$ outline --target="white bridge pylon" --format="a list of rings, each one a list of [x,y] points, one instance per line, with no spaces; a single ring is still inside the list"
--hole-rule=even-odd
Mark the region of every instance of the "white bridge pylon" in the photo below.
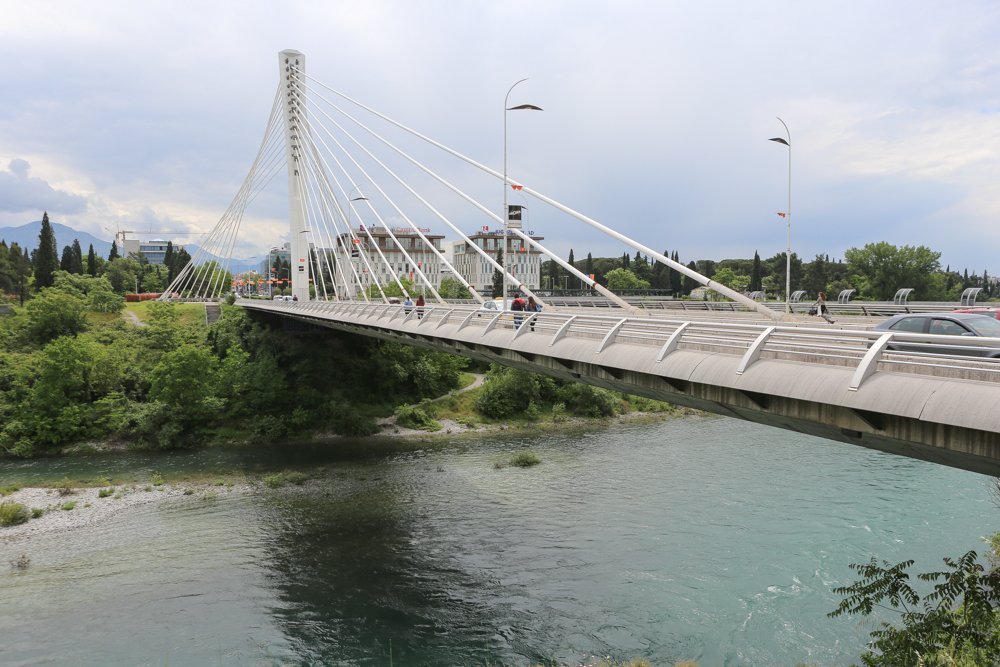
[[[385,289],[393,283],[406,298],[420,294],[444,303],[436,287],[442,270],[461,283],[471,299],[481,302],[485,299],[449,261],[444,252],[427,234],[431,223],[445,226],[465,242],[465,251],[477,253],[482,271],[504,271],[497,257],[473,241],[452,218],[458,214],[465,228],[499,231],[507,279],[516,291],[544,302],[515,270],[517,253],[534,251],[552,260],[579,281],[635,315],[641,312],[552,252],[516,225],[506,226],[506,211],[493,211],[494,204],[479,201],[469,191],[490,190],[474,179],[504,180],[503,174],[306,75],[304,54],[291,49],[279,53],[279,83],[259,150],[236,196],[197,252],[160,298],[218,299],[232,290],[231,260],[247,207],[284,169],[288,182],[288,264],[269,268],[260,280],[281,281],[298,300],[352,300],[389,302]],[[561,214],[594,228],[751,310],[778,321],[784,315],[707,277],[508,176],[508,185]],[[446,169],[428,167],[430,157],[417,156],[418,151],[449,161]],[[444,176],[459,167],[473,172],[461,174],[463,188]],[[272,239],[254,239],[252,246],[279,245],[280,231]]]

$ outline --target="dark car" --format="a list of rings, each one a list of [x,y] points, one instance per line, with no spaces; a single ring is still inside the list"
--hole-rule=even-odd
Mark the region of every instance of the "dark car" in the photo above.
[[[872,328],[876,331],[891,331],[904,334],[949,335],[968,337],[984,337],[1000,339],[1000,320],[994,318],[988,314],[945,312],[936,313],[902,314],[893,316]],[[951,346],[941,342],[900,341],[889,343],[888,349],[902,351],[974,356],[1000,358],[1000,340],[978,345],[957,345]]]

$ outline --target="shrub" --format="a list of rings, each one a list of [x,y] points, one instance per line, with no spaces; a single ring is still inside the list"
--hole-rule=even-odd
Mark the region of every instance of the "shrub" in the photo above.
[[[31,508],[31,517],[34,519],[41,518],[39,517],[43,516],[46,510],[43,508]]]
[[[0,497],[6,496],[19,490],[21,487],[14,485],[9,485],[7,486],[0,486]]]
[[[300,486],[304,484],[309,478],[307,474],[297,471],[292,471],[284,473],[285,480],[289,483]]]
[[[579,383],[574,383],[560,387],[557,391],[558,400],[562,401],[573,414],[589,417],[607,417],[615,414],[618,398],[614,392]]]
[[[541,460],[537,455],[530,451],[525,450],[514,454],[510,459],[510,464],[519,467],[529,467],[540,464]]]
[[[279,488],[287,483],[301,486],[310,478],[304,473],[296,471],[287,471],[270,475],[263,478],[263,483],[270,488]]]
[[[500,419],[522,415],[528,411],[532,403],[547,403],[555,393],[555,384],[552,379],[515,369],[506,369],[494,366],[488,374],[481,393],[475,402],[474,408],[486,417]]]
[[[4,527],[18,525],[26,522],[30,519],[30,514],[28,508],[22,504],[10,501],[5,501],[0,504],[0,526]]]
[[[332,414],[329,420],[330,427],[339,435],[353,437],[361,437],[375,434],[380,430],[378,425],[372,417],[360,414],[355,408],[345,403],[337,403],[332,408]]]
[[[398,425],[408,428],[429,431],[436,431],[442,428],[441,424],[435,420],[424,410],[422,406],[413,406],[403,405],[396,409],[396,420]]]
[[[74,509],[76,505],[76,501],[67,501],[60,506],[61,509],[65,511],[69,511]]]
[[[98,491],[98,498],[105,498],[114,495],[114,488],[103,488]]]
[[[65,496],[72,495],[75,491],[70,480],[66,476],[56,487],[60,496]]]

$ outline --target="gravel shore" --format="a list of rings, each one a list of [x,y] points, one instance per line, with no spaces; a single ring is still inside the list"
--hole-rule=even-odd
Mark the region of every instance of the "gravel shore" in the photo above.
[[[113,491],[105,497],[100,497],[101,488],[80,488],[67,495],[61,495],[59,490],[50,488],[23,488],[2,498],[0,502],[14,502],[22,504],[30,510],[44,510],[41,515],[22,524],[0,528],[0,544],[9,544],[27,540],[41,534],[81,528],[109,519],[127,510],[150,503],[162,501],[186,495],[204,496],[210,494],[248,493],[253,488],[248,484],[238,484],[231,486],[223,486],[202,484],[162,485],[104,487]]]

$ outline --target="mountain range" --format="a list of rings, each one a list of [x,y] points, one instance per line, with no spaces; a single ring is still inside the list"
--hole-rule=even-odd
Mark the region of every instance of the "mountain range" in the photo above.
[[[72,245],[74,239],[78,240],[85,258],[90,245],[93,245],[96,254],[106,258],[110,252],[112,243],[98,238],[87,232],[76,230],[60,223],[50,222],[55,235],[58,254],[61,258],[63,247]],[[41,226],[41,220],[14,227],[0,227],[0,240],[5,240],[8,246],[15,242],[22,248],[27,248],[29,253],[37,248]],[[257,269],[266,257],[251,257],[242,259],[232,258],[229,262],[229,270],[233,273],[240,273],[253,269]],[[196,244],[183,244],[189,255],[194,256],[199,249]],[[213,255],[207,257],[224,265],[224,260]]]

